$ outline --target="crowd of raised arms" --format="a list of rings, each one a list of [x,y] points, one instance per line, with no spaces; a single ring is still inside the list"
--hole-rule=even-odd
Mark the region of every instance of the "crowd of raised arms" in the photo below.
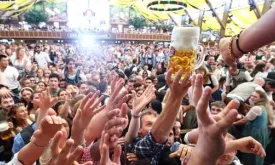
[[[182,80],[182,69],[172,76],[173,70],[167,68],[169,60],[169,45],[151,44],[125,44],[92,46],[85,49],[76,44],[0,44],[0,164],[17,165],[30,165],[34,164],[49,165],[91,165],[95,164],[106,165],[147,165],[179,165],[183,164],[194,165],[270,165],[275,163],[275,136],[274,111],[275,105],[273,94],[275,90],[275,48],[271,45],[265,46],[275,40],[275,33],[273,29],[275,22],[275,10],[273,8],[256,23],[241,33],[238,44],[235,37],[221,39],[219,46],[206,47],[204,52],[206,56],[204,63],[191,74],[185,75]]]

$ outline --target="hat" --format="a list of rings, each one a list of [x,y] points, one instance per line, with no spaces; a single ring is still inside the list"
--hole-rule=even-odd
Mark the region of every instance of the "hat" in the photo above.
[[[267,82],[270,81],[275,81],[275,72],[269,72],[266,78],[263,79]]]

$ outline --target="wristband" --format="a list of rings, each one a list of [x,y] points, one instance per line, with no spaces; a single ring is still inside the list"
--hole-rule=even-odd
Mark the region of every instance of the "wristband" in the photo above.
[[[233,41],[236,37],[234,35],[232,38],[231,36],[230,42],[228,48],[229,53],[230,57],[236,60],[240,58],[241,57],[237,57],[233,52],[232,45]]]
[[[237,35],[236,40],[236,45],[238,50],[243,54],[246,54],[249,53],[244,51],[240,48],[239,43],[240,35],[242,32],[242,31]]]
[[[140,118],[140,113],[139,115],[135,115],[132,111],[131,113],[132,117],[135,118]]]

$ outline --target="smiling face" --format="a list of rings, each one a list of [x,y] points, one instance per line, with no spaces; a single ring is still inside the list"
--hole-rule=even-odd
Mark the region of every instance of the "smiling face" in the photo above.
[[[26,101],[26,102],[30,102],[31,101],[30,97],[31,97],[32,92],[28,90],[24,90],[22,93],[22,99]]]
[[[259,102],[263,101],[263,100],[257,92],[253,92],[251,95],[249,100],[255,104],[259,103]]]
[[[15,109],[15,113],[12,117],[16,119],[17,120],[26,120],[28,116],[27,110],[25,106],[19,106],[19,107]]]

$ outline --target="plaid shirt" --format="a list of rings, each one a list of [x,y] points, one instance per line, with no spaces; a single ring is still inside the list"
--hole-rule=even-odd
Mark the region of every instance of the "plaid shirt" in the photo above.
[[[93,144],[92,142],[89,146],[84,148],[84,151],[80,161],[81,165],[82,164],[86,162],[91,161],[92,163],[92,165],[99,165],[100,162],[98,161],[93,161],[91,157],[91,151],[90,153],[91,147]]]
[[[127,153],[135,153],[139,159],[145,159],[150,161],[151,163],[151,165],[157,165],[159,156],[161,151],[163,150],[165,145],[167,141],[163,144],[156,143],[152,136],[151,132],[149,132],[144,138],[138,137],[130,144],[127,147]]]

